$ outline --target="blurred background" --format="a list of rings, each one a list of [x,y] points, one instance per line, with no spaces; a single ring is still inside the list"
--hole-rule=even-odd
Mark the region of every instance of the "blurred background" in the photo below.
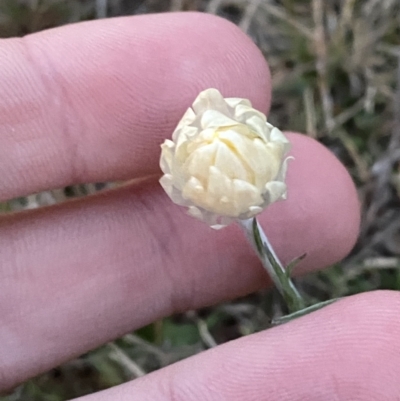
[[[272,109],[268,118],[272,124],[298,131],[317,139],[331,149],[347,167],[357,185],[363,209],[363,219],[360,238],[352,253],[346,260],[321,272],[298,279],[297,285],[316,301],[320,301],[376,289],[400,289],[400,67],[400,2],[396,0],[105,0],[0,0],[0,37],[19,36],[69,23],[123,15],[192,10],[216,14],[235,23],[253,39],[267,58],[272,71],[273,87]],[[283,314],[285,310],[277,293],[273,290],[260,292],[233,302],[164,319],[76,359],[20,386],[0,399],[10,401],[28,400],[61,401],[110,387],[137,377],[218,344],[267,328],[273,315]],[[73,197],[84,196],[111,186],[113,184],[89,184],[42,193],[0,204],[0,213],[52,204]]]

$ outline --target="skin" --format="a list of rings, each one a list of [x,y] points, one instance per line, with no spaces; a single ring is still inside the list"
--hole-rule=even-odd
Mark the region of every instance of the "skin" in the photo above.
[[[160,143],[171,134],[177,122],[200,90],[215,86],[226,96],[248,97],[256,108],[268,114],[271,96],[270,72],[259,50],[233,24],[209,15],[189,13],[122,18],[71,25],[17,39],[0,40],[0,178],[0,199],[6,199],[68,184],[108,180],[133,180],[121,188],[81,200],[0,217],[0,388],[4,390],[130,331],[169,314],[212,304],[250,293],[269,284],[265,274],[235,225],[217,232],[191,218],[169,201],[158,185]],[[376,292],[352,297],[288,324],[229,343],[113,389],[83,398],[88,400],[158,400],[162,401],[239,400],[397,400],[400,388],[396,373],[400,367],[398,295],[390,292]],[[289,133],[295,159],[288,173],[289,200],[272,205],[259,217],[279,255],[286,262],[306,251],[308,255],[297,271],[303,273],[324,267],[346,256],[358,237],[359,207],[354,186],[342,164],[323,146],[301,134]]]

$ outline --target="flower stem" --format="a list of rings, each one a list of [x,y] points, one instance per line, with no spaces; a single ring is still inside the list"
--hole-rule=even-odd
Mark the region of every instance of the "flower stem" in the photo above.
[[[287,271],[279,260],[261,227],[255,218],[250,218],[252,219],[240,220],[239,224],[244,231],[248,240],[261,260],[263,266],[268,273],[280,293],[286,302],[289,312],[292,313],[299,311],[305,308],[305,301],[296,288],[290,277],[290,271]]]
[[[274,325],[278,325],[286,323],[297,318],[301,317],[330,305],[342,298],[335,298],[329,300],[320,302],[309,306],[301,310],[291,313],[291,314],[274,319],[272,319],[271,324]]]

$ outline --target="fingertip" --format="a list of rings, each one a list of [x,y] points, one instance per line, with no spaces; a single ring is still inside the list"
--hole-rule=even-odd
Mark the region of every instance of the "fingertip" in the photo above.
[[[354,331],[365,332],[368,327],[374,330],[378,329],[383,331],[381,337],[389,336],[393,333],[398,333],[400,329],[400,321],[397,317],[400,306],[400,292],[391,290],[377,290],[358,294],[345,298],[329,306],[328,310],[332,317],[339,314],[347,319],[347,324],[361,324],[365,327]]]
[[[249,36],[244,33],[238,26],[227,20],[216,15],[196,12],[175,13],[176,21],[189,25],[198,30],[197,34],[203,39],[194,42],[201,54],[208,50],[206,63],[211,68],[215,68],[215,61],[219,62],[226,67],[226,74],[215,75],[207,73],[200,75],[197,68],[196,73],[199,77],[192,97],[197,96],[199,90],[207,89],[214,86],[221,90],[225,97],[241,97],[248,98],[256,109],[268,115],[270,108],[272,87],[270,69],[262,53]],[[204,41],[211,38],[211,42],[205,46]],[[232,69],[235,73],[227,73]]]
[[[227,97],[240,97],[250,99],[256,109],[268,114],[271,97],[271,80],[268,66],[259,49],[237,26],[219,17],[202,13],[187,12],[137,16],[92,21],[69,25],[27,36],[23,40],[2,42],[0,53],[7,62],[0,70],[8,78],[0,85],[0,116],[6,123],[0,125],[0,136],[4,138],[0,152],[3,176],[10,177],[0,190],[0,198],[9,198],[77,183],[122,180],[145,176],[158,171],[159,145],[165,138],[170,137],[179,120],[201,90],[213,87],[218,89]]]
[[[288,200],[272,205],[265,213],[265,219],[269,224],[271,234],[286,262],[305,253],[308,255],[300,266],[303,272],[312,270],[330,265],[342,259],[351,251],[358,237],[360,222],[360,206],[355,186],[347,170],[334,154],[316,140],[301,134],[288,132],[288,137],[292,143],[292,154],[294,158],[289,167],[287,179],[288,187]],[[291,240],[290,247],[287,241]]]
[[[353,296],[286,324],[230,342],[146,376],[125,387],[104,393],[104,401],[110,399],[129,400],[129,394],[151,394],[150,399],[163,398],[185,400],[209,399],[224,400],[263,399],[268,393],[268,400],[325,400],[329,399],[352,400],[395,400],[399,392],[398,370],[400,365],[400,348],[398,338],[399,326],[398,311],[400,304],[400,297],[397,292],[380,291]]]
[[[213,87],[219,89],[225,97],[241,97],[249,99],[255,108],[267,114],[270,108],[272,87],[269,66],[260,50],[251,39],[238,26],[227,20],[216,15],[198,12],[176,12],[116,18],[84,22],[53,29],[24,37],[30,45],[32,53],[40,52],[49,53],[53,66],[66,80],[87,77],[95,72],[94,82],[97,87],[100,83],[95,78],[100,75],[99,67],[113,67],[113,75],[103,74],[103,87],[125,83],[117,88],[123,96],[122,89],[131,90],[129,101],[133,103],[146,102],[149,95],[154,98],[153,108],[170,110],[179,110],[179,114],[189,106],[200,91]],[[74,67],[78,70],[73,74],[70,69]],[[107,78],[113,78],[109,83]]]

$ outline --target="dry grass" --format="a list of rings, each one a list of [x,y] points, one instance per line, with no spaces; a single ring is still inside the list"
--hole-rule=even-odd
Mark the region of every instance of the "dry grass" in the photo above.
[[[325,271],[299,280],[299,285],[317,301],[379,288],[400,289],[400,202],[400,88],[400,8],[398,0],[335,0],[327,2],[322,0],[170,0],[144,0],[140,1],[104,0],[63,1],[59,0],[0,0],[0,35],[4,37],[23,34],[74,21],[125,14],[134,14],[165,11],[196,10],[218,14],[235,22],[254,39],[267,58],[272,69],[274,94],[270,120],[281,128],[302,131],[325,144],[340,158],[350,171],[358,187],[363,209],[363,223],[359,242],[346,261]],[[52,371],[20,387],[4,400],[44,400],[59,401],[112,386],[222,342],[266,328],[272,314],[281,310],[282,306],[275,292],[262,292],[236,302],[167,319],[154,324]],[[2,205],[3,210],[31,207],[62,201],[69,195],[84,195],[98,189],[93,185],[42,194]]]

